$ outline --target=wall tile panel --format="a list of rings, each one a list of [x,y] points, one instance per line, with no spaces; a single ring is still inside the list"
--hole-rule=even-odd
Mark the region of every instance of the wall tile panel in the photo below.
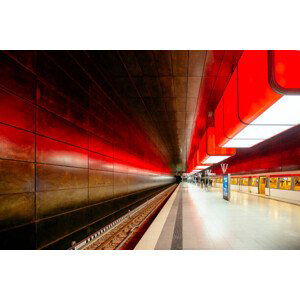
[[[105,185],[107,186],[103,186],[91,187],[89,189],[89,204],[95,204],[109,199],[113,197],[113,193],[114,187],[113,185]]]
[[[12,92],[18,96],[26,98],[30,100],[34,101],[35,93],[35,77],[32,73],[20,66],[12,59],[0,52],[0,85]]]
[[[84,168],[88,168],[88,151],[83,149],[50,139],[45,137],[37,136],[36,139],[36,161],[39,163],[43,163],[60,165],[78,167]]]
[[[152,189],[172,182],[172,177],[162,180],[149,174],[157,172],[169,172],[168,167],[141,127],[128,113],[128,108],[123,97],[127,94],[136,96],[128,78],[120,78],[118,82],[126,84],[125,94],[121,95],[111,86],[111,82],[95,64],[90,55],[83,52],[12,51],[0,53],[0,248],[22,249],[69,247],[73,239],[77,239],[89,234],[124,214],[138,197],[144,193],[143,189]],[[151,95],[161,94],[159,82],[147,78],[143,82]],[[119,66],[113,62],[114,72],[119,72]]]
[[[29,192],[34,192],[34,164],[32,163],[14,161],[6,160],[0,160],[0,194],[22,193]]]
[[[10,228],[16,226],[28,223],[33,222],[35,217],[35,212],[34,193],[22,193],[19,194],[0,195],[0,231],[4,229]]]
[[[34,131],[34,106],[30,102],[16,96],[7,92],[0,88],[0,122],[2,122],[14,126],[30,131]]]
[[[68,167],[59,166],[51,165],[38,164],[36,169],[37,191],[58,190],[62,189],[81,188],[88,188],[88,171],[87,169]]]
[[[114,183],[114,175],[115,173],[107,171],[95,170],[89,170],[89,187],[93,187],[104,186],[104,185],[108,186],[112,186]]]
[[[114,169],[114,162],[113,158],[96,153],[92,152],[89,152],[89,168],[92,169],[97,169],[107,171],[113,171]]]
[[[38,109],[37,114],[37,133],[65,142],[70,143],[70,144],[84,148],[88,149],[88,137],[85,131],[75,126],[61,118],[56,116],[55,115],[44,110]]]
[[[114,151],[113,144],[110,143],[106,141],[105,140],[93,135],[91,135],[90,138],[90,150],[97,153],[111,157],[114,157]]]
[[[37,218],[40,219],[48,217],[67,212],[68,211],[80,208],[88,205],[88,189],[84,188],[80,189],[76,188],[77,189],[59,190],[51,191],[37,192],[36,204],[37,214]]]
[[[41,221],[37,222],[37,247],[40,248],[44,247],[49,244],[75,231],[80,229],[85,226],[88,222],[88,210],[84,208],[79,210],[60,215]],[[69,245],[71,246],[71,240]]]
[[[0,124],[0,158],[25,161],[34,162],[35,142],[35,135],[32,133],[12,127]]]

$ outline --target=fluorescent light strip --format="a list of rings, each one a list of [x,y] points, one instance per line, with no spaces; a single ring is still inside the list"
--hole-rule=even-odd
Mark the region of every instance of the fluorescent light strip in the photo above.
[[[248,148],[253,146],[258,143],[262,142],[264,140],[246,140],[248,139],[242,140],[234,139],[230,139],[227,143],[222,146],[222,148]]]
[[[287,125],[283,126],[279,126],[275,125],[276,126],[270,125],[252,125],[252,123],[246,127],[233,138],[236,139],[242,139],[259,140],[263,140],[267,139],[284,131],[292,127]]]
[[[196,165],[195,170],[200,170],[209,168],[211,166],[197,166]]]
[[[300,123],[300,96],[296,95],[285,95],[276,102],[258,117],[242,130],[232,139],[222,146],[224,148],[234,147],[235,148],[244,148],[251,147],[282,132]]]
[[[212,164],[220,162],[230,157],[231,156],[209,156],[207,159],[202,162],[202,163],[207,164]]]
[[[254,120],[251,124],[286,125],[292,125],[290,126],[296,125],[300,123],[300,95],[285,95],[282,97]]]

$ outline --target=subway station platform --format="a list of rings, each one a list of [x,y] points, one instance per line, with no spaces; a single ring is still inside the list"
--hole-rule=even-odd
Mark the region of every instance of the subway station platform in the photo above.
[[[240,192],[234,191],[232,192],[230,201],[223,200],[221,192],[216,189],[206,191],[190,183],[181,183],[146,232],[135,248],[139,250],[213,250],[238,249],[253,250],[264,249],[269,250],[282,249],[300,249],[300,206]]]

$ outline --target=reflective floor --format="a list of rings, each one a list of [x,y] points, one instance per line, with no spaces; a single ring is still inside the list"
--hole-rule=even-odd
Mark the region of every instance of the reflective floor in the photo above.
[[[161,232],[155,245],[155,249],[300,249],[300,206],[239,192],[232,192],[230,203],[222,199],[222,194],[216,189],[209,191],[204,191],[199,187],[192,184],[182,183],[179,189],[175,200],[162,228]],[[137,249],[143,249],[142,242]],[[147,231],[144,237],[147,238]]]

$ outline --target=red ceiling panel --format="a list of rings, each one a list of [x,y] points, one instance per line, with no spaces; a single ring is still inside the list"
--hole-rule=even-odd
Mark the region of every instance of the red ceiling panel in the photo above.
[[[244,51],[243,55],[240,60],[237,68],[238,72],[238,115],[242,122],[249,123],[255,119],[259,115],[280,98],[281,96],[272,90],[268,81],[268,51],[257,50],[259,51]]]
[[[278,50],[274,51],[270,51],[270,56],[269,58],[272,65],[271,69],[273,74],[269,74],[272,76],[273,82],[279,91],[288,92],[295,92],[300,93],[300,79],[299,73],[300,65],[300,51],[286,50]]]
[[[197,112],[197,116],[194,123],[194,128],[189,147],[188,164],[192,159],[197,148],[196,146],[199,141],[199,136],[201,136],[207,126],[213,126],[213,112],[220,100],[231,76],[231,75],[235,68],[237,63],[243,52],[242,50],[217,50],[215,51],[207,51],[207,55],[205,61],[205,65],[203,71],[203,77],[200,86],[198,98]]]
[[[212,156],[231,156],[235,154],[236,150],[232,148],[222,148],[217,145],[216,142],[215,127],[208,127],[205,132],[201,139],[199,144],[199,148],[198,159],[197,164],[201,164],[205,163],[205,160]]]

